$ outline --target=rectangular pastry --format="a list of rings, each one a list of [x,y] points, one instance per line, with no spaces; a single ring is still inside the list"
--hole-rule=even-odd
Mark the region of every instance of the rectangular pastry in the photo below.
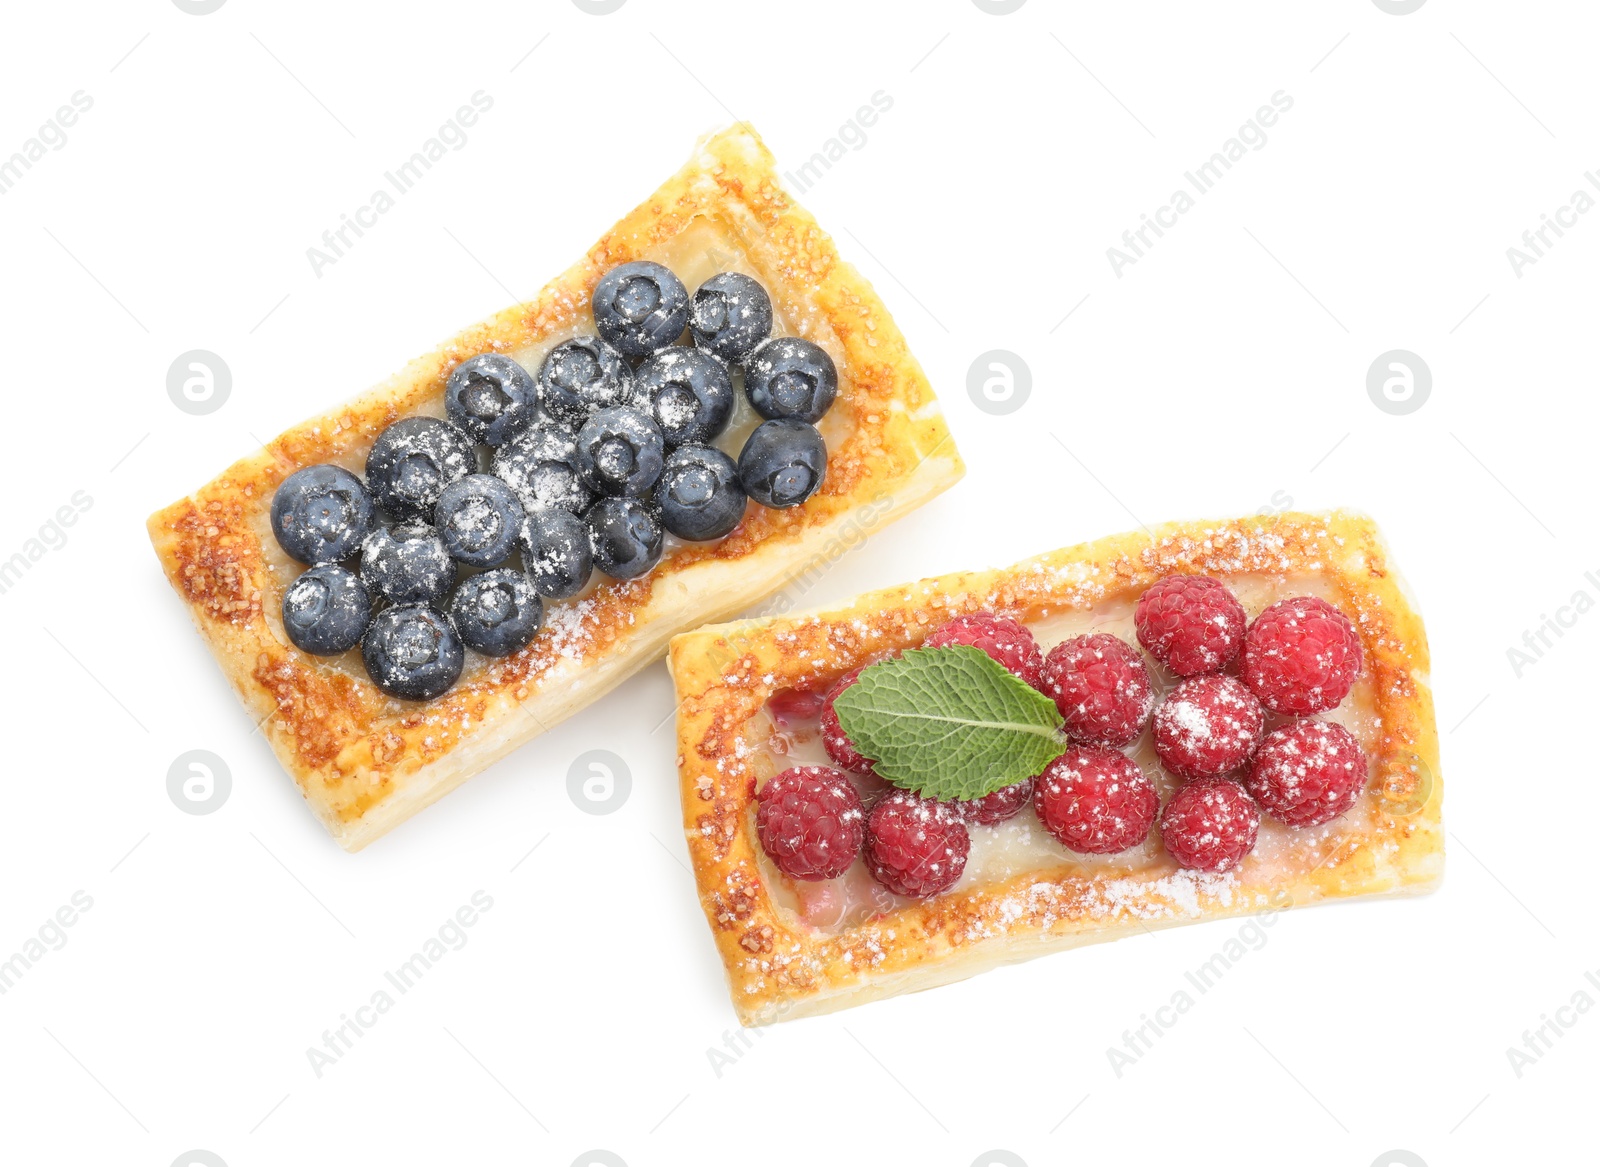
[[[1152,929],[1334,899],[1427,892],[1442,878],[1441,786],[1424,627],[1373,523],[1360,515],[1339,513],[1169,524],[1060,550],[999,570],[958,573],[870,593],[831,610],[706,627],[674,638],[669,662],[679,698],[678,745],[683,820],[701,898],[743,1024],[760,1025],[944,984],[1000,964]],[[1023,731],[1031,720],[1059,738],[1036,757],[1059,755],[1037,778],[975,797],[999,780],[945,759],[970,757],[973,718],[917,717],[948,673],[1000,686],[989,695],[1026,713],[988,713],[1021,752],[1042,740]],[[907,791],[923,781],[966,792],[943,804]]]
[[[929,384],[877,294],[779,184],[772,156],[748,128],[731,128],[701,142],[688,163],[536,297],[466,330],[366,394],[298,425],[150,519],[148,529],[162,566],[234,688],[317,816],[347,850],[357,850],[662,655],[672,634],[747,609],[805,571],[950,486],[964,471]],[[485,652],[475,651],[451,596],[452,629],[435,612],[458,569],[445,559],[442,576],[429,566],[443,539],[456,563],[492,566],[484,522],[554,509],[549,492],[593,486],[602,499],[580,515],[596,538],[565,549],[582,560],[582,574],[529,600],[524,581],[462,572],[483,612],[517,613],[538,630],[531,641],[495,639],[507,626],[474,625]],[[489,454],[459,441],[442,417],[492,446],[515,409],[576,412],[544,421],[570,424],[581,438],[612,402],[581,396],[613,373],[643,395],[622,403],[646,411],[646,435],[633,447],[639,418],[623,418],[584,445],[566,434],[572,480],[521,480],[514,500],[483,471]],[[760,395],[744,364],[705,360],[709,331],[756,319],[741,292],[752,279],[766,292],[772,338],[799,338],[767,362]],[[688,502],[663,519],[661,492],[640,499],[641,466],[655,480],[678,457]],[[721,273],[736,273],[712,320],[690,315],[686,295]],[[737,470],[734,511],[696,529],[687,506],[725,489]],[[467,473],[446,530],[382,527],[383,517],[445,523],[441,488]],[[723,411],[715,426],[695,432],[708,376],[720,379]],[[606,273],[661,271],[672,288],[629,278],[595,301]],[[295,480],[301,507],[272,505],[285,479],[318,466]],[[768,429],[779,431],[748,474],[741,459]],[[370,529],[357,575],[345,535]],[[666,353],[653,393],[643,390],[645,364]],[[591,337],[598,327],[625,357],[645,359],[635,370]],[[573,362],[551,372],[545,358],[565,342]],[[818,391],[806,359],[827,365],[826,395]],[[583,585],[591,556],[612,577]],[[444,669],[444,690],[419,662],[426,657]],[[704,443],[685,464],[675,446]],[[547,399],[546,373],[567,397]],[[358,480],[377,463],[384,482]],[[528,579],[538,565],[523,539]],[[688,335],[695,343],[651,351]],[[655,303],[675,288],[679,303]]]

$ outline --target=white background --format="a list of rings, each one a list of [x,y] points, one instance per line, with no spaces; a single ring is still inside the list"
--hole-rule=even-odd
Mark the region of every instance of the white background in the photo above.
[[[1030,1164],[1133,1160],[1326,1165],[1506,1163],[1586,1132],[1600,1044],[1598,1009],[1518,1078],[1505,1053],[1600,971],[1593,853],[1593,670],[1600,616],[1585,616],[1518,678],[1506,650],[1594,581],[1595,281],[1600,215],[1587,215],[1518,279],[1505,252],[1599,168],[1591,6],[1433,2],[1397,17],[1364,0],[1291,4],[1026,5],[997,17],[964,0],[768,5],[631,0],[612,16],[587,16],[567,0],[364,5],[229,0],[215,15],[186,16],[168,0],[9,7],[0,158],[82,89],[94,106],[0,201],[0,304],[9,399],[0,559],[18,550],[79,490],[93,505],[0,601],[10,730],[0,837],[0,957],[22,945],[79,889],[94,905],[0,1001],[0,1160],[165,1165],[199,1147],[230,1165],[570,1161],[597,1146],[630,1163],[971,1162],[997,1147]],[[680,165],[701,132],[744,117],[793,170],[882,89],[894,106],[802,199],[883,294],[941,396],[971,472],[959,487],[849,555],[802,599],[809,606],[921,574],[986,565],[1159,520],[1346,505],[1377,516],[1421,600],[1432,643],[1449,829],[1449,876],[1436,896],[1293,913],[1121,1079],[1105,1054],[1241,928],[1237,922],[1190,927],[1037,961],[938,991],[764,1031],[718,1076],[707,1053],[736,1028],[679,837],[668,676],[659,664],[355,858],[327,839],[228,690],[150,554],[143,519],[292,423],[379,380],[460,327],[535,291]],[[319,279],[305,252],[479,88],[494,99],[469,139]],[[478,889],[494,899],[468,938],[319,1079],[305,1055]],[[1294,107],[1139,263],[1115,275],[1105,251],[1281,89]],[[980,412],[966,391],[968,366],[989,349],[1012,350],[1032,369],[1032,397],[1009,417]],[[616,814],[582,814],[566,791],[572,759],[601,745],[627,760],[633,792]],[[167,399],[168,365],[195,347],[223,356],[234,386],[221,410],[191,417]],[[1368,365],[1401,347],[1432,368],[1432,397],[1407,417],[1381,412],[1365,391]],[[168,766],[191,748],[221,755],[234,785],[215,814],[180,814],[165,789]]]

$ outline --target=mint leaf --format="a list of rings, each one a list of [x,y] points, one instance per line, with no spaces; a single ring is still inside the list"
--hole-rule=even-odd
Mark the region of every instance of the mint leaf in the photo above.
[[[892,784],[936,799],[974,799],[1037,775],[1067,747],[1055,702],[1031,687],[978,648],[956,645],[913,650],[868,667],[833,703],[840,725],[859,753],[873,760],[876,772]]]

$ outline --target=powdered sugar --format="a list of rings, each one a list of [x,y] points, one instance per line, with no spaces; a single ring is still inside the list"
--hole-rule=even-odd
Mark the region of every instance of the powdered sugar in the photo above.
[[[1212,735],[1212,725],[1206,711],[1194,700],[1171,699],[1163,707],[1176,732],[1187,742],[1197,744],[1208,742]]]

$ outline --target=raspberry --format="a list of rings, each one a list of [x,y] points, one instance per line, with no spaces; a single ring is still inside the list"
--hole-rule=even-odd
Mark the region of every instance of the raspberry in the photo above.
[[[1363,664],[1361,643],[1350,620],[1334,606],[1317,597],[1301,596],[1278,601],[1263,611],[1247,629],[1243,651],[1242,677],[1267,708],[1277,713],[1302,717],[1334,709],[1349,692]]]
[[[820,720],[821,737],[826,751],[835,764],[846,770],[861,774],[874,774],[872,760],[864,757],[856,749],[842,729],[834,709],[834,702],[842,692],[856,681],[865,665],[842,675],[826,693]]]
[[[1216,674],[1187,679],[1178,685],[1165,699],[1154,717],[1154,745],[1161,762],[1179,778],[1192,779],[1222,774],[1241,766],[1255,752],[1264,731],[1264,713],[1260,703],[1247,687],[1232,677]]]
[[[968,645],[980,649],[1031,686],[1038,688],[1042,681],[1043,657],[1031,632],[1017,621],[988,612],[979,612],[951,620],[931,634],[925,641],[925,647],[939,647],[951,645]]]
[[[985,825],[994,825],[1017,814],[1034,795],[1034,779],[1029,779],[992,792],[977,799],[953,801],[950,805],[967,821]]]
[[[1181,867],[1219,873],[1228,871],[1239,865],[1256,843],[1260,814],[1242,785],[1232,779],[1208,778],[1187,784],[1179,789],[1168,802],[1161,816],[1161,835],[1166,849]]]
[[[821,714],[826,694],[817,691],[785,688],[777,691],[767,700],[768,713],[779,727],[786,728],[796,723],[813,720]]]
[[[1159,810],[1159,797],[1153,783],[1130,758],[1116,750],[1094,746],[1071,746],[1045,769],[1035,783],[1034,803],[1039,819],[1050,833],[1072,852],[1109,855],[1136,846],[1146,838]]]
[[[1256,755],[1246,782],[1248,790],[1268,815],[1292,827],[1311,827],[1328,822],[1348,811],[1367,785],[1369,763],[1356,738],[1341,725],[1319,720],[1301,720],[1279,728],[1267,735]]]
[[[1089,745],[1122,746],[1137,738],[1154,705],[1154,693],[1149,673],[1139,652],[1115,636],[1099,633],[1075,637],[1055,646],[1045,659],[1043,691],[1054,699],[1070,736]]]
[[[810,766],[789,768],[767,781],[757,793],[757,833],[763,848],[779,870],[792,879],[809,880],[833,879],[845,873],[861,850],[865,833],[864,812],[859,795],[845,774],[828,767]]]
[[[932,897],[952,887],[962,876],[970,848],[970,836],[959,815],[945,804],[899,789],[875,805],[867,819],[866,861],[871,874],[881,884],[898,895],[922,898]]]
[[[1183,677],[1219,671],[1234,659],[1243,643],[1246,620],[1244,608],[1224,584],[1210,577],[1177,575],[1164,578],[1143,593],[1136,608],[1135,621],[1139,643],[1174,674]]]

